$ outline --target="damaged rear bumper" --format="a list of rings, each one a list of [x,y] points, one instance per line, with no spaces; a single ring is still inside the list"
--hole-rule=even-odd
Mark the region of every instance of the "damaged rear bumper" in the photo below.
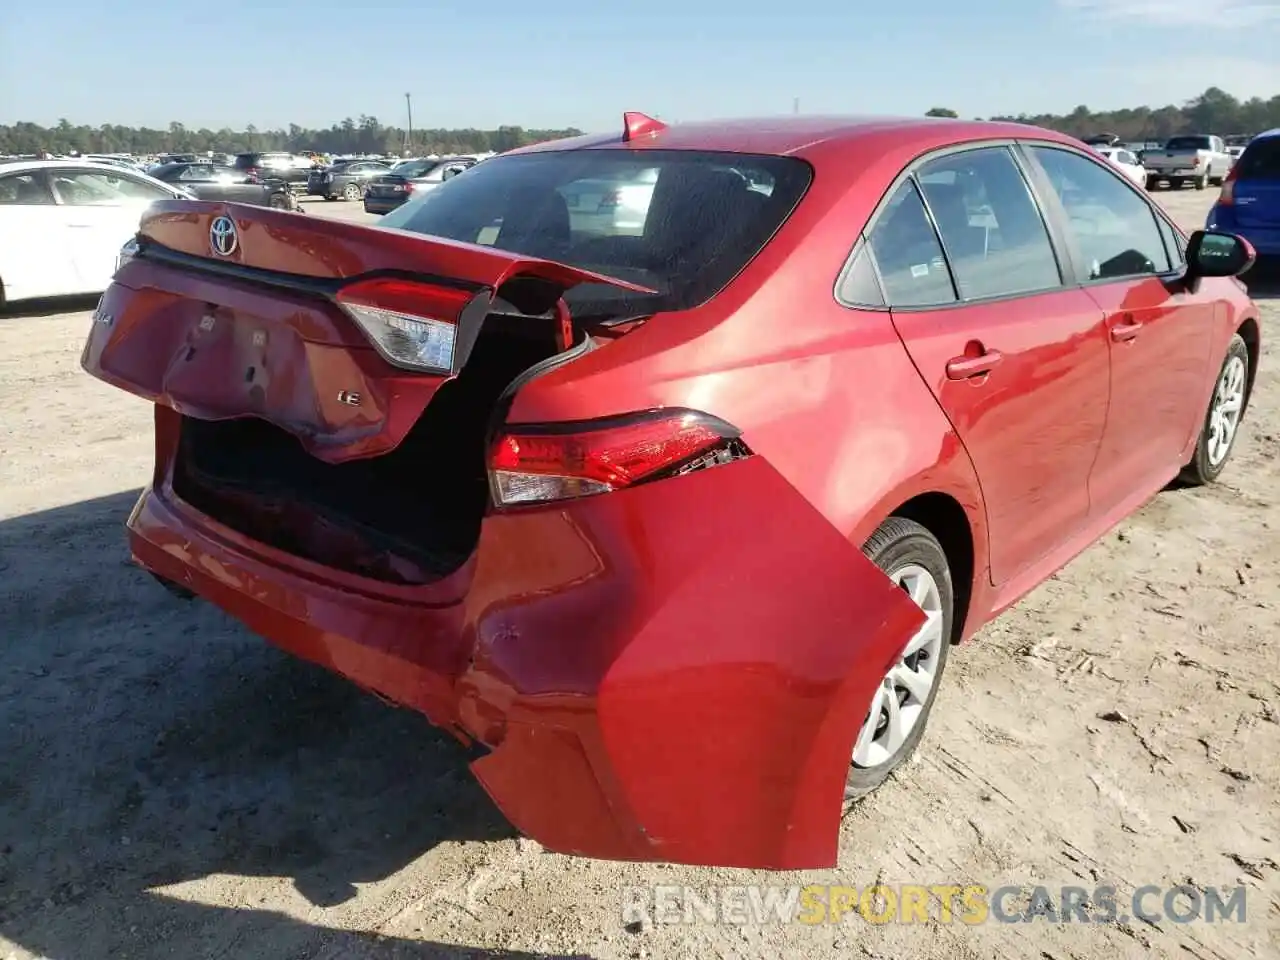
[[[878,682],[923,618],[917,608],[760,457],[563,506],[488,517],[475,558],[456,574],[427,588],[392,586],[334,572],[249,541],[177,500],[162,469],[129,518],[131,549],[141,565],[213,602],[275,644],[424,714],[462,739],[488,748],[471,769],[515,828],[555,851],[602,858],[780,869],[813,868],[834,865],[844,781],[854,738]]]

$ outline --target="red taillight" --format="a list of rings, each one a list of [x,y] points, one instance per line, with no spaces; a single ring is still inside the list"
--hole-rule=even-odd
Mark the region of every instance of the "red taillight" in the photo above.
[[[1225,177],[1222,184],[1219,197],[1217,201],[1219,205],[1233,205],[1234,201],[1233,197],[1234,185],[1238,176],[1238,167],[1234,164]]]
[[[476,298],[473,292],[394,278],[375,278],[354,283],[337,291],[334,299],[358,325],[388,362],[406,369],[442,375],[452,374],[461,359],[456,355],[458,325],[466,308]]]
[[[509,427],[498,436],[490,452],[489,469],[494,502],[500,507],[555,501],[609,492],[659,477],[726,463],[749,454],[736,429],[705,414],[681,410],[668,410],[622,419],[550,426]]]

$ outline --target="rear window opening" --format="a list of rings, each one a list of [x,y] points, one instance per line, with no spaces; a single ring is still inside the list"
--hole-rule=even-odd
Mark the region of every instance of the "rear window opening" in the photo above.
[[[507,386],[527,369],[560,353],[558,320],[489,314],[463,371],[439,390],[415,426],[395,449],[381,456],[331,465],[311,456],[290,433],[255,417],[210,422],[183,416],[174,483],[178,496],[214,519],[256,541],[339,570],[397,584],[426,584],[458,570],[474,552],[489,498],[486,464],[486,443],[491,419]]]
[[[377,225],[517,252],[582,268],[660,291],[648,304],[652,311],[688,310],[712,298],[754,258],[790,215],[811,183],[813,169],[799,158],[704,151],[589,149],[500,156],[486,161],[387,214]],[[606,315],[629,295],[615,288],[589,284],[568,291],[565,300],[577,315]]]
[[[1186,151],[1211,150],[1213,145],[1209,136],[1183,136],[1170,138],[1165,145],[1166,151]]]

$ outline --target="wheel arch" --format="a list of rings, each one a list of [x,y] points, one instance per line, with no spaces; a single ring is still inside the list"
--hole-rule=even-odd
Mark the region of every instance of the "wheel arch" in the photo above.
[[[1257,318],[1253,316],[1245,318],[1235,332],[1244,340],[1248,353],[1248,363],[1245,400],[1245,410],[1250,401],[1260,360],[1261,345],[1260,340],[1260,329]]]
[[[964,507],[958,500],[946,493],[934,491],[916,495],[891,511],[890,515],[912,520],[922,525],[937,538],[945,553],[952,576],[952,587],[955,606],[951,641],[958,644],[966,635],[976,584],[976,555],[973,529]]]

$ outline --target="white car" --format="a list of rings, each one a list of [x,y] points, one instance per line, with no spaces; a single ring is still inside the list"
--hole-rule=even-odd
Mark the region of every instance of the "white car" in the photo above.
[[[1145,188],[1148,174],[1142,163],[1134,153],[1125,148],[1117,146],[1098,146],[1093,148],[1109,162],[1135,183]]]
[[[137,233],[143,212],[157,199],[190,198],[188,193],[137,171],[89,161],[62,160],[50,161],[0,162],[0,304],[34,298],[100,293],[110,284],[121,248]]]

